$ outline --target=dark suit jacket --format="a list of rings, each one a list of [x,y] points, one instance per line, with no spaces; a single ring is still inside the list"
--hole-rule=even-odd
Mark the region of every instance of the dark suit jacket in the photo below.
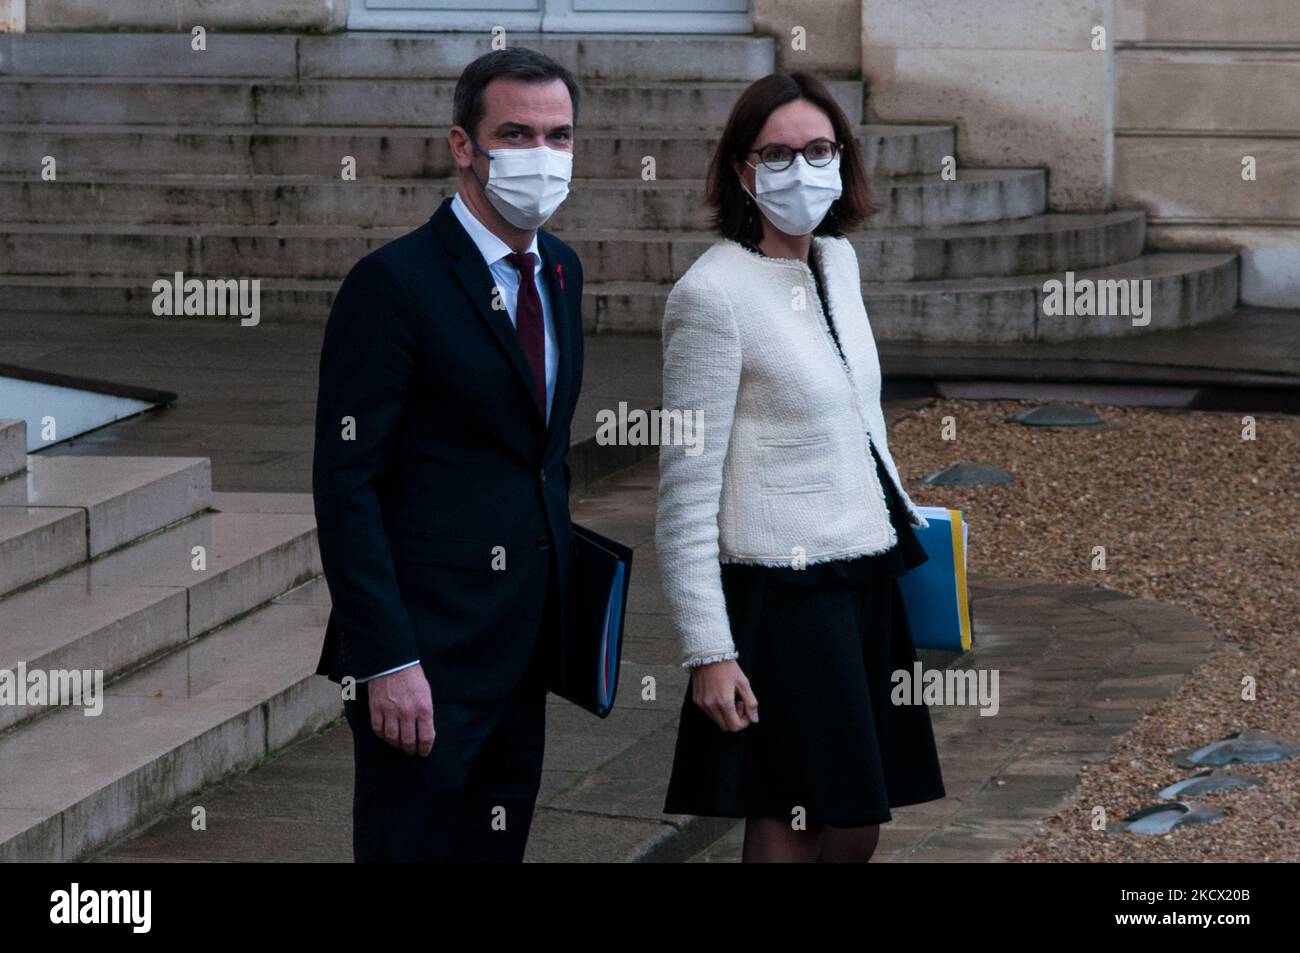
[[[507,312],[491,308],[493,280],[485,262],[446,200],[426,224],[370,253],[355,265],[340,287],[327,323],[321,355],[313,469],[313,490],[322,562],[333,605],[317,672],[333,679],[364,678],[420,658],[435,701],[494,701],[508,696],[525,671],[549,593],[562,613],[574,545],[567,499],[571,477],[565,459],[582,372],[581,265],[570,247],[544,231],[537,235],[558,347],[558,367],[549,426],[545,425],[532,398],[532,373]],[[355,421],[354,439],[344,439],[345,417]],[[505,569],[493,569],[493,560],[504,554]]]

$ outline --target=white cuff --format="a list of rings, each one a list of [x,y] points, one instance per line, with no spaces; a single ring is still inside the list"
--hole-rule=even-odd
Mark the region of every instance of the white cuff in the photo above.
[[[357,683],[364,683],[376,678],[396,672],[412,666],[420,664],[419,659],[364,678],[356,679]]]
[[[682,667],[688,669],[702,666],[721,661],[738,659],[738,652],[733,650],[728,652],[692,658],[682,663]]]

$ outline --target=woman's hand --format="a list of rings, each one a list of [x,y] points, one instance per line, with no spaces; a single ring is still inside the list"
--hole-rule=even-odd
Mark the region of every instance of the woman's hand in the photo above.
[[[758,704],[750,688],[749,682],[735,659],[706,664],[693,669],[691,679],[693,701],[723,730],[733,732],[742,730],[750,724],[758,722]]]

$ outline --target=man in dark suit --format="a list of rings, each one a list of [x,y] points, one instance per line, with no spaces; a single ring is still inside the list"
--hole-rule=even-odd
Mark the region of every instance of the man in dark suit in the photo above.
[[[356,860],[519,861],[524,851],[540,780],[544,737],[547,658],[563,609],[573,547],[565,456],[582,373],[581,265],[570,247],[538,228],[567,194],[579,89],[565,67],[536,52],[514,48],[486,54],[468,65],[457,84],[449,146],[459,170],[457,195],[441,204],[428,223],[372,252],[354,266],[338,292],[326,327],[320,365],[313,485],[320,549],[332,605],[318,672],[341,683],[355,747],[354,852]]]

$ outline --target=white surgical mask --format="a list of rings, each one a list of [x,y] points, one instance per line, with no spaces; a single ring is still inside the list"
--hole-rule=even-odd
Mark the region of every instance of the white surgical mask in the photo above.
[[[783,233],[795,236],[809,234],[820,224],[834,202],[842,193],[838,154],[825,166],[815,167],[808,164],[802,155],[797,155],[789,167],[781,171],[774,171],[761,164],[755,167],[755,193],[749,193],[742,180],[742,187],[752,197],[769,220]]]
[[[486,154],[490,157],[488,182],[483,187],[489,201],[506,220],[520,229],[535,230],[550,218],[567,196],[572,173],[573,154],[541,146],[535,148],[494,150]]]

